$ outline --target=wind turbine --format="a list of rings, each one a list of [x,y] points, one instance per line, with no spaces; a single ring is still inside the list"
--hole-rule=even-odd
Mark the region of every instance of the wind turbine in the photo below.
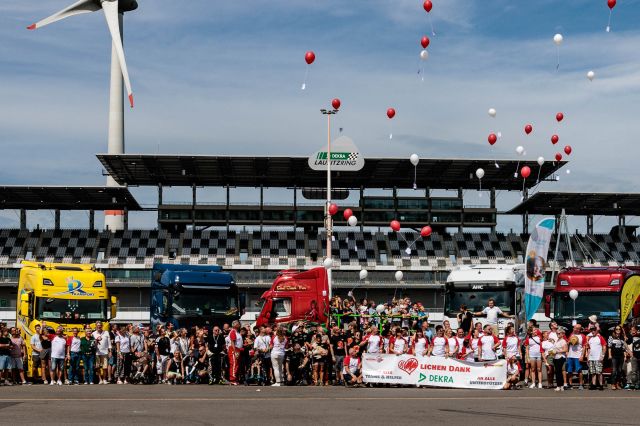
[[[72,16],[103,10],[112,39],[111,73],[110,82],[110,97],[108,139],[108,146],[107,153],[112,154],[124,154],[124,101],[123,90],[125,86],[131,108],[134,106],[134,99],[125,59],[122,38],[123,20],[124,13],[137,9],[138,5],[136,0],[80,0],[62,10],[26,28],[30,30],[38,29],[50,24]],[[124,212],[119,210],[107,210],[105,214],[105,227],[113,231],[124,229]],[[119,186],[109,175],[107,179],[107,186]]]

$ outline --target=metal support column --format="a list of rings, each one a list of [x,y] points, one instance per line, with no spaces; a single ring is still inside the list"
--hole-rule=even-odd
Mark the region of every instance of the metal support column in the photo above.
[[[128,220],[129,220],[128,216],[129,212],[127,207],[124,208],[123,221],[123,230],[128,230]]]
[[[226,187],[226,205],[225,216],[227,232],[229,231],[230,221],[230,188],[228,184]]]
[[[490,208],[492,209],[496,209],[496,190],[493,186],[490,190]],[[496,229],[496,225],[492,225],[494,226],[491,226],[491,232],[495,233]],[[494,221],[497,221],[497,218],[494,217]]]
[[[95,228],[95,210],[89,210],[89,228],[90,230],[94,230]]]
[[[529,232],[529,215],[528,211],[524,213],[522,217],[523,221],[523,228],[522,233],[524,234],[528,234]]]
[[[21,209],[20,212],[20,230],[26,230],[27,228],[27,213],[25,209]]]
[[[197,190],[195,182],[192,186],[192,227],[195,231],[196,223],[196,214],[195,209],[197,201]]]
[[[361,215],[360,225],[360,229],[362,233],[365,223],[365,215],[364,194],[364,187],[365,186],[361,185],[360,190],[360,199],[359,203],[361,210],[360,217]]]
[[[297,228],[297,188],[298,187],[294,186],[293,191],[294,196],[293,211],[293,216],[294,228],[294,232]]]
[[[158,184],[158,229],[160,228],[161,212],[161,206],[163,203],[163,189],[162,184]]]
[[[458,232],[461,233],[463,232],[464,216],[464,205],[463,192],[463,188],[458,188],[458,198],[461,202],[461,203],[460,223],[458,227]]]
[[[427,210],[428,218],[428,223],[431,224],[432,222],[432,206],[431,193],[431,189],[432,188],[428,187],[425,190],[425,197],[427,198],[428,204],[428,212]]]
[[[587,226],[587,235],[593,235],[593,216],[594,215],[590,214],[586,216]]]
[[[59,209],[56,209],[54,212],[54,228],[55,230],[59,230],[60,228],[61,217],[61,213]]]
[[[620,215],[618,218],[618,226],[619,238],[621,238],[622,239],[626,231],[625,229],[626,225],[626,219],[625,215]]]

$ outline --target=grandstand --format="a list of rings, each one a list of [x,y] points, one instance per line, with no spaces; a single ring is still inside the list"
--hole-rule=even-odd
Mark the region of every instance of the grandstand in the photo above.
[[[58,220],[54,229],[28,228],[26,221],[21,223],[21,229],[0,229],[0,313],[4,319],[13,320],[19,263],[23,259],[51,262],[94,263],[106,273],[108,285],[120,301],[118,321],[146,320],[148,316],[150,270],[154,262],[220,265],[234,273],[237,282],[246,294],[249,310],[281,269],[305,269],[319,265],[324,255],[326,235],[322,227],[322,207],[318,207],[320,223],[297,221],[286,215],[268,218],[263,199],[257,207],[224,203],[222,219],[195,215],[195,211],[211,211],[211,206],[197,204],[194,183],[225,187],[241,185],[263,187],[265,182],[289,189],[321,192],[314,181],[276,180],[286,169],[278,168],[273,179],[266,178],[267,169],[255,170],[263,159],[254,159],[235,170],[235,157],[222,161],[220,157],[206,158],[190,163],[175,156],[161,158],[172,166],[161,165],[146,156],[113,156],[104,167],[121,184],[159,186],[158,224],[155,229],[96,230],[92,225],[84,229],[60,229]],[[495,190],[511,189],[512,181],[501,176],[489,176],[490,207],[481,209],[465,207],[461,190],[456,198],[431,197],[428,189],[419,197],[399,197],[395,190],[410,187],[414,176],[402,175],[400,164],[407,159],[386,159],[385,170],[395,170],[394,181],[386,181],[372,168],[369,184],[350,180],[345,172],[336,182],[345,191],[356,187],[361,196],[353,207],[361,220],[358,227],[338,226],[334,232],[333,257],[335,261],[334,286],[339,294],[355,289],[356,297],[366,296],[381,300],[404,294],[423,301],[432,309],[442,308],[444,279],[454,265],[489,263],[521,263],[528,238],[526,227],[521,234],[496,232],[495,225],[499,213],[495,206]],[[592,200],[589,206],[579,206],[573,214],[584,214],[591,226],[587,235],[575,235],[571,240],[575,265],[607,266],[621,264],[640,264],[640,240],[625,226],[624,217],[640,212],[639,197],[610,194],[537,193],[504,214],[558,214],[564,198]],[[4,207],[25,211],[30,209],[81,210],[122,209],[128,212],[142,209],[127,188],[37,187],[0,187]],[[446,160],[456,173],[439,164],[441,176],[438,180],[427,174],[418,179],[420,187],[432,189],[473,188],[478,183],[463,172],[477,167],[477,160]],[[165,204],[162,200],[163,186],[193,186],[194,196],[191,206]],[[593,234],[593,214],[617,215],[620,226],[608,234]],[[570,255],[566,240],[562,239],[556,260],[550,262],[560,268],[569,264]],[[435,228],[430,238],[416,238],[418,234],[407,229],[429,223]],[[389,219],[404,217],[405,229],[397,234],[386,230]],[[375,187],[393,190],[390,197],[366,197],[364,191]],[[172,209],[184,209],[191,214],[186,219],[168,217],[161,214]],[[226,162],[224,174],[198,163],[206,161]],[[291,206],[278,205],[281,210],[294,212],[297,219],[308,208],[295,204]],[[553,175],[564,163],[558,163],[544,171],[541,178],[553,181]],[[358,270],[369,269],[369,278],[364,282],[358,282]],[[398,284],[393,277],[396,270],[404,271],[404,280]],[[134,172],[132,163],[145,165],[146,169]],[[452,218],[448,221],[437,222],[444,212]],[[482,222],[472,218],[485,214],[490,220]],[[191,168],[185,174],[176,164]],[[513,170],[514,163],[502,169]],[[554,237],[551,243],[552,251],[556,245]],[[241,182],[235,173],[242,173]]]

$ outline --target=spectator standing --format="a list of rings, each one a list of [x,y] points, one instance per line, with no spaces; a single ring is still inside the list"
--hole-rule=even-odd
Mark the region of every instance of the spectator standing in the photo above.
[[[613,391],[621,388],[623,367],[625,356],[627,353],[626,343],[623,337],[622,331],[622,327],[618,325],[614,329],[611,335],[609,336],[607,344],[609,358],[612,362],[612,370],[610,378],[610,386]]]
[[[166,378],[166,366],[168,362],[170,353],[170,345],[171,347],[170,339],[166,335],[164,328],[159,328],[159,335],[155,343],[155,350],[157,363],[156,365],[158,378],[160,383],[164,383]]]
[[[271,386],[281,386],[285,380],[284,373],[284,367],[285,351],[287,344],[287,338],[286,338],[282,327],[277,327],[275,337],[274,335],[270,343],[271,353],[271,360],[274,372],[275,383]]]
[[[407,352],[408,348],[407,340],[404,338],[402,329],[398,328],[396,332],[395,337],[391,343],[390,341],[390,354],[401,355]]]
[[[239,359],[244,346],[242,336],[240,333],[240,322],[235,319],[232,323],[232,327],[226,340],[228,352],[229,368],[229,381],[231,385],[238,385]]]
[[[571,388],[573,380],[573,376],[577,373],[579,380],[579,389],[584,390],[583,381],[582,368],[581,363],[584,359],[587,341],[586,337],[582,332],[582,327],[579,323],[573,326],[573,330],[569,338],[567,358],[567,362],[565,368],[568,378],[568,384]]]
[[[505,329],[505,336],[502,342],[503,351],[505,359],[509,360],[510,358],[514,357],[518,360],[522,358],[520,343],[520,341],[516,334],[514,326],[510,325]]]
[[[470,336],[473,326],[473,314],[468,310],[466,305],[462,304],[460,307],[460,311],[457,315],[459,327],[464,331],[464,334],[469,334]]]
[[[308,359],[302,349],[301,344],[297,342],[293,344],[293,350],[288,352],[285,357],[285,368],[287,376],[287,385],[295,385],[301,383],[307,384],[305,374],[305,368],[308,362]]]
[[[11,340],[11,367],[14,371],[14,373],[17,373],[20,379],[20,383],[24,385],[28,384],[26,380],[25,380],[23,360],[25,356],[26,352],[26,346],[25,342],[20,335],[19,330],[15,327],[10,328]]]
[[[448,341],[446,337],[444,337],[444,328],[441,326],[436,326],[436,336],[432,339],[427,356],[442,357],[449,357],[449,346]]]
[[[80,350],[82,358],[82,362],[84,367],[84,385],[93,385],[94,381],[94,362],[96,355],[96,342],[91,329],[88,325],[85,330],[85,335],[80,340]]]
[[[208,337],[207,345],[209,356],[209,366],[210,370],[209,379],[209,385],[217,384],[221,383],[223,379],[222,370],[222,362],[226,348],[224,336],[222,336],[220,328],[218,326],[214,326],[212,332]],[[257,343],[258,339],[253,343]]]
[[[68,376],[69,384],[78,385],[80,380],[79,376],[81,353],[81,340],[78,336],[78,328],[74,327],[72,330],[72,336],[68,338],[67,347],[67,357],[69,361]]]
[[[11,360],[10,356],[11,350],[11,339],[9,335],[9,330],[3,327],[0,331],[0,373],[3,376],[5,385],[11,385],[11,382],[9,381],[9,377],[11,373]]]
[[[335,376],[335,381],[338,385],[344,382],[342,369],[344,359],[347,354],[346,350],[346,345],[344,337],[339,327],[335,326],[331,329],[330,342],[333,355],[332,360],[332,364]],[[359,344],[364,346],[363,341]]]
[[[492,326],[494,336],[498,336],[498,318],[500,317],[511,318],[514,316],[506,315],[499,307],[495,306],[495,301],[492,297],[488,301],[488,306],[481,311],[473,314],[476,316],[486,315],[486,320],[488,325]],[[486,330],[486,328],[483,329]]]
[[[587,358],[589,366],[589,372],[591,376],[591,380],[590,389],[592,390],[597,388],[603,390],[604,386],[602,370],[603,366],[603,361],[605,354],[607,343],[597,330],[596,326],[591,324],[587,338]]]
[[[550,337],[550,331],[544,331],[542,335],[542,354],[547,373],[547,382],[548,388],[554,387],[554,371],[553,356],[554,348],[556,340]]]
[[[109,358],[111,347],[111,340],[108,331],[104,330],[102,322],[98,321],[96,323],[96,329],[92,334],[92,335],[96,342],[96,357],[98,370],[99,384],[108,384],[111,380],[111,372],[109,368]]]
[[[450,328],[446,330],[445,331],[445,336],[447,340],[448,346],[449,346],[448,357],[457,358],[457,354],[459,349],[458,342],[458,341],[454,335],[454,331]]]
[[[43,320],[41,330],[40,339],[42,350],[40,354],[40,359],[43,371],[44,371],[44,377],[49,377],[50,381],[54,380],[50,367],[51,353],[51,345],[52,335],[48,333],[48,328],[45,322]],[[45,378],[44,385],[48,383]]]
[[[36,324],[35,329],[35,333],[31,336],[30,340],[30,344],[32,352],[32,377],[35,378],[38,376],[38,369],[40,369],[41,377],[44,384],[46,384],[46,379],[45,374],[46,368],[42,365],[41,358],[42,345],[41,342],[41,326]]]
[[[65,361],[67,352],[66,350],[67,342],[63,334],[63,326],[58,326],[56,330],[56,336],[52,339],[51,346],[51,372],[52,380],[51,385],[56,384],[55,380],[57,376],[57,385],[62,385],[64,366],[65,368]]]
[[[117,356],[116,373],[117,384],[127,383],[130,376],[131,368],[131,347],[129,335],[126,329],[122,328],[116,331],[115,343]]]
[[[568,349],[567,341],[565,339],[565,333],[563,329],[558,329],[556,333],[557,333],[557,340],[554,344],[553,353],[553,359],[555,374],[556,381],[556,385],[555,392],[564,391],[565,387],[563,369],[565,362]]]
[[[640,334],[637,326],[632,326],[630,329],[630,335],[627,341],[627,349],[630,356],[631,371],[625,389],[631,390],[632,389],[640,390]]]
[[[418,356],[423,357],[428,353],[429,345],[429,341],[424,335],[423,331],[420,329],[418,329],[413,339],[412,351],[414,355]]]
[[[542,337],[537,329],[533,326],[529,326],[527,332],[527,337],[525,341],[525,348],[526,348],[529,361],[529,368],[531,376],[531,383],[530,388],[532,389],[536,387],[536,381],[538,388],[542,389]]]
[[[484,328],[484,335],[480,338],[478,342],[479,352],[479,357],[480,361],[493,361],[497,359],[496,351],[500,346],[500,342],[497,336],[493,335],[494,329],[491,324],[487,324]]]

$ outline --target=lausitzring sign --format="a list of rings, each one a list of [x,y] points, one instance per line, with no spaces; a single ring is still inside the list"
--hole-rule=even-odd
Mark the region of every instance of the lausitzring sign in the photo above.
[[[331,171],[360,171],[364,166],[365,162],[363,157],[354,143],[351,139],[345,136],[341,136],[332,142],[331,147]],[[308,161],[309,167],[313,170],[325,171],[327,168],[327,149],[323,148],[309,157]]]

